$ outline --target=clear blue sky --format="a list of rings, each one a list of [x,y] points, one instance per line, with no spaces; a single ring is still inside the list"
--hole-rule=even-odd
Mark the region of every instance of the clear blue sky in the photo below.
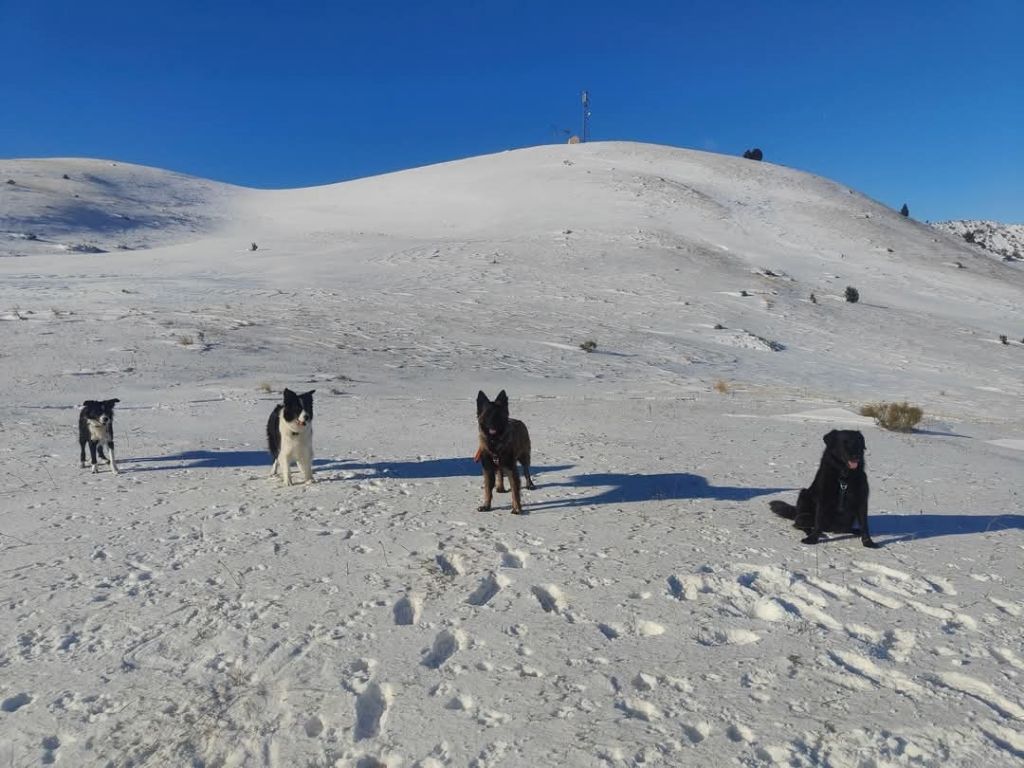
[[[533,0],[422,2],[231,2],[179,0],[0,0],[0,157],[92,156],[142,163],[251,186],[282,187],[319,184],[512,148],[564,140],[562,129],[579,130],[579,90],[592,92],[592,138],[653,142],[733,154],[759,145],[767,160],[825,175],[897,207],[905,201],[917,219],[990,218],[1024,223],[1024,0],[871,0],[847,3],[829,0],[687,0],[616,3]]]

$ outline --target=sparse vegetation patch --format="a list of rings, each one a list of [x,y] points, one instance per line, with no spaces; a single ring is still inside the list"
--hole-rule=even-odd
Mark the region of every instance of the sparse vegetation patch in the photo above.
[[[890,402],[881,402],[864,405],[860,410],[861,415],[874,418],[877,424],[883,428],[891,431],[910,432],[920,421],[923,416],[923,410],[904,401],[900,403]]]

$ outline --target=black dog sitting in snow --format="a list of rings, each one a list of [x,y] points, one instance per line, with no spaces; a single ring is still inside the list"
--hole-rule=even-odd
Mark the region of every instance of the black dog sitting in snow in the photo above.
[[[776,514],[794,521],[794,527],[804,530],[808,535],[801,541],[806,544],[815,544],[820,540],[823,532],[849,533],[854,531],[855,520],[862,544],[866,547],[877,547],[869,535],[867,513],[869,489],[864,464],[865,441],[861,432],[853,430],[832,430],[824,436],[825,449],[811,487],[800,490],[796,506],[780,501],[770,501],[770,508]]]

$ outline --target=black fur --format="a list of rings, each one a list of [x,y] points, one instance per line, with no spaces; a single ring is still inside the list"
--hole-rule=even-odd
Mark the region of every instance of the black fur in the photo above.
[[[80,411],[79,420],[80,463],[84,468],[86,459],[85,448],[88,443],[91,459],[91,463],[94,467],[97,463],[97,452],[101,460],[109,461],[105,455],[102,442],[92,438],[89,426],[90,421],[97,425],[104,425],[110,435],[108,444],[113,450],[113,432],[114,406],[120,401],[116,398],[102,401],[86,400]]]
[[[853,533],[855,521],[863,545],[868,548],[877,546],[870,537],[867,517],[869,488],[864,463],[865,443],[862,433],[854,430],[832,430],[823,437],[826,446],[811,487],[800,490],[796,507],[781,501],[770,501],[770,508],[776,514],[794,521],[794,527],[808,532],[802,543],[816,544],[824,532]]]
[[[310,424],[313,419],[313,396],[315,389],[298,395],[286,387],[283,392],[283,403],[276,406],[273,410],[267,422],[268,449],[272,456],[276,460],[280,451],[281,440],[279,420],[282,409],[284,410],[284,418],[286,422],[293,422],[300,414],[305,409]]]

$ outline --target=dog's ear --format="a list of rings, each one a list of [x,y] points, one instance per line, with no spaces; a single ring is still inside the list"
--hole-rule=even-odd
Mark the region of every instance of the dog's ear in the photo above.
[[[477,400],[477,412],[478,416],[482,413],[485,408],[490,404],[490,401],[484,392],[482,391],[478,391]]]
[[[286,401],[292,398],[296,398],[297,396],[291,389],[285,388],[282,393],[285,401]]]
[[[501,390],[495,400],[495,403],[502,407],[508,407],[508,397],[505,391]]]
[[[111,408],[112,407],[121,401],[117,398],[115,398],[104,401],[104,404],[108,404]]]
[[[96,401],[92,400],[87,400],[82,403],[83,407],[88,407],[96,404]]]
[[[831,430],[830,432],[823,436],[823,440],[828,448],[834,448],[838,437],[838,433],[837,430]]]
[[[310,397],[314,394],[316,390],[310,390],[310,391],[303,393],[298,396],[301,398]]]

